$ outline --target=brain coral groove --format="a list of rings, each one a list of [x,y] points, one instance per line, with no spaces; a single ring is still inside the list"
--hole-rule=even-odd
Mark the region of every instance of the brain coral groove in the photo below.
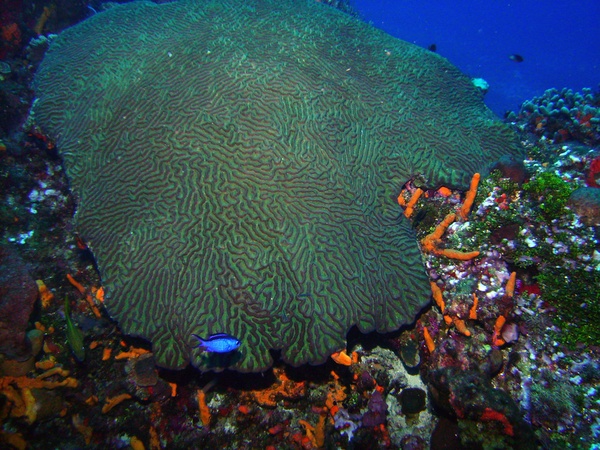
[[[36,76],[35,120],[57,143],[79,204],[75,223],[95,255],[106,292],[105,306],[126,333],[151,340],[158,365],[178,369],[190,363],[204,370],[227,365],[238,371],[261,371],[273,364],[269,349],[280,349],[283,360],[295,365],[323,362],[331,352],[344,348],[346,331],[355,324],[362,331],[389,332],[412,322],[429,300],[428,282],[414,233],[394,200],[406,180],[419,176],[426,186],[466,187],[473,172],[483,172],[502,155],[522,153],[514,137],[487,109],[469,79],[438,55],[395,39],[351,17],[312,1],[222,0],[160,4],[137,2],[116,6],[63,32],[52,44]],[[193,348],[192,332],[203,336],[227,331],[243,341],[239,351],[229,359],[214,358]]]

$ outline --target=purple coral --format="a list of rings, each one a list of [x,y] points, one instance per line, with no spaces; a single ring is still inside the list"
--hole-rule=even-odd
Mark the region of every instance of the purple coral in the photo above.
[[[386,420],[387,410],[387,405],[383,396],[378,390],[374,390],[368,403],[368,411],[363,415],[362,420],[362,425],[366,427],[375,427],[380,425],[385,424]]]

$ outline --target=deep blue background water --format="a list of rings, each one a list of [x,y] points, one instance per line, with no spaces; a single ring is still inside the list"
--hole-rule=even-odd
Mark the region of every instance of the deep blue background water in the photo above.
[[[481,0],[351,0],[363,19],[394,36],[425,47],[435,42],[439,54],[447,58],[469,76],[483,78],[491,85],[485,99],[489,107],[501,117],[508,110],[517,110],[523,101],[542,94],[546,89],[567,87],[578,90],[587,86],[597,91],[600,83],[600,0],[560,1],[545,0],[515,1]],[[523,63],[512,62],[508,57],[516,52],[524,57]]]

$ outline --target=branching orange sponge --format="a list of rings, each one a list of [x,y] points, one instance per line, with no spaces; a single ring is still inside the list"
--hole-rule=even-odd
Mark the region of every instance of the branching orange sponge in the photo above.
[[[432,295],[435,302],[440,309],[441,313],[444,314],[445,308],[445,304],[443,299],[442,292],[438,285],[434,282],[430,282],[431,287],[432,291]]]
[[[516,272],[511,272],[510,276],[505,289],[506,295],[506,296],[511,297],[513,297],[516,283]]]
[[[101,313],[95,304],[91,295],[82,284],[77,281],[69,274],[67,274],[67,278],[70,283],[79,291],[81,295],[83,295],[90,308],[96,317],[99,318],[101,317]]]
[[[345,349],[341,350],[341,351],[331,354],[331,358],[338,364],[342,365],[349,366],[352,364],[352,359],[347,353]]]
[[[456,328],[460,333],[468,337],[471,336],[471,333],[466,326],[465,321],[456,317],[453,317],[453,321]]]
[[[201,388],[197,392],[197,397],[200,415],[201,422],[205,427],[209,425],[211,421],[211,415],[210,410],[206,402],[206,398],[205,393]]]
[[[405,217],[410,218],[410,217],[414,211],[414,207],[422,194],[424,192],[421,188],[417,188],[411,197],[409,201],[406,206],[406,208],[404,212]]]
[[[435,254],[449,258],[454,259],[465,261],[470,260],[478,256],[479,256],[480,252],[478,251],[465,252],[460,250],[450,249],[437,249]]]
[[[423,331],[424,339],[426,346],[429,352],[432,353],[435,349],[435,343],[428,330],[427,327],[423,327]]]
[[[435,229],[434,231],[423,238],[421,242],[422,248],[424,251],[432,253],[436,255],[443,256],[453,259],[464,260],[469,260],[479,256],[480,252],[479,251],[465,252],[459,250],[449,249],[439,249],[437,246],[446,230],[456,219],[456,214],[450,212]]]
[[[471,181],[470,187],[466,194],[465,199],[462,206],[460,210],[460,215],[463,220],[466,220],[469,214],[471,209],[477,193],[477,189],[480,179],[480,173],[475,173]]]
[[[102,408],[102,413],[105,414],[107,413],[119,404],[128,399],[130,399],[133,397],[131,395],[127,393],[122,393],[124,394],[121,394],[111,398],[107,398],[105,403],[103,407]]]
[[[477,297],[476,293],[473,293],[473,305],[469,311],[469,319],[476,320],[478,320],[477,319],[478,297]]]
[[[501,346],[505,344],[505,341],[500,337],[502,329],[506,323],[506,319],[504,315],[500,315],[497,319],[495,323],[493,336],[492,337],[492,344],[495,346]]]
[[[423,238],[421,242],[424,251],[435,253],[438,249],[437,248],[437,244],[445,232],[449,225],[453,223],[456,217],[455,213],[449,213],[443,220],[434,230],[434,231]]]

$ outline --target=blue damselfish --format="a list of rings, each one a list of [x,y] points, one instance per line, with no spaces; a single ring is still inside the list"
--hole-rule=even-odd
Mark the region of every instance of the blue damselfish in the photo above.
[[[240,347],[241,343],[237,338],[225,333],[220,333],[209,336],[206,340],[195,334],[191,334],[199,340],[198,348],[208,352],[219,353],[227,353],[236,350]]]

